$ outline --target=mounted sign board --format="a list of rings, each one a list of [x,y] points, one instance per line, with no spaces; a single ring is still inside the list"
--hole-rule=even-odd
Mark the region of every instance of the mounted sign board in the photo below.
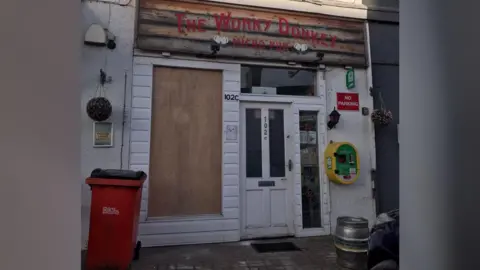
[[[225,135],[225,139],[228,141],[237,141],[238,137],[238,129],[236,125],[228,125],[226,126]]]
[[[338,110],[349,111],[359,111],[359,94],[357,93],[337,93],[337,108]]]
[[[93,125],[93,146],[96,147],[113,147],[113,123],[109,122],[94,122]]]
[[[355,86],[355,74],[354,69],[351,68],[347,70],[346,75],[346,88],[349,89],[353,89]]]
[[[356,67],[367,67],[366,57],[364,21],[316,14],[277,10],[209,1],[191,0],[139,0],[136,45],[138,49],[150,51],[164,52],[197,56],[223,58],[257,59],[282,62],[308,63],[317,66],[321,64],[330,64]]]

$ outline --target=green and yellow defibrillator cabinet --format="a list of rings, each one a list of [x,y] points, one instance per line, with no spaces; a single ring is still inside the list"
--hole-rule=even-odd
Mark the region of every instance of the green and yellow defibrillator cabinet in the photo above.
[[[358,152],[356,148],[353,144],[346,142],[332,142],[328,144],[325,150],[325,166],[327,177],[333,182],[346,185],[354,183],[358,179],[360,171],[360,167],[359,158]]]

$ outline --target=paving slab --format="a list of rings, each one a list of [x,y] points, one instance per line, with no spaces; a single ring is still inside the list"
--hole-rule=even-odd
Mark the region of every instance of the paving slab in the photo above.
[[[232,243],[208,244],[167,247],[149,248],[142,248],[140,260],[132,263],[132,270],[249,270],[344,270],[336,265],[336,256],[332,237],[309,237],[307,238],[296,238],[254,241],[245,241]],[[259,253],[250,246],[250,243],[257,242],[283,242],[286,241],[291,241],[299,247],[301,251],[280,252],[266,253]]]

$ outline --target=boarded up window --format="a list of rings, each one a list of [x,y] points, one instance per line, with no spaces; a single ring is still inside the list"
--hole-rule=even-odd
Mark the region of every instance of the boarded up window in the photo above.
[[[216,71],[158,67],[154,71],[154,80],[152,108],[152,124],[148,208],[148,217],[156,217],[213,214],[221,214],[222,190],[222,85],[222,71]]]

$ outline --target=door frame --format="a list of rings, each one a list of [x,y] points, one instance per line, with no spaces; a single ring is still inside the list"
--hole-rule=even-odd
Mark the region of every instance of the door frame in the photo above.
[[[322,227],[310,228],[303,228],[303,219],[300,223],[302,226],[297,227],[296,236],[299,237],[308,237],[330,235],[331,233],[331,218],[330,214],[331,210],[330,197],[330,182],[326,176],[325,169],[324,151],[328,143],[328,139],[326,129],[326,115],[325,106],[320,104],[295,104],[294,108],[297,114],[301,111],[318,112],[317,125],[317,141],[319,164],[320,197],[321,203],[321,211],[320,209]],[[297,184],[302,184],[301,175],[299,179],[295,179]],[[303,214],[302,211],[303,206],[301,202],[299,211]],[[295,121],[295,129],[300,121]],[[301,165],[301,160],[297,162]]]
[[[323,74],[320,70],[317,74],[317,86],[318,96],[293,96],[271,95],[241,94],[239,96],[240,103],[246,102],[253,103],[290,104],[293,117],[292,133],[297,133],[298,123],[298,119],[295,118],[301,110],[310,111],[318,111],[318,123],[319,127],[318,136],[318,142],[319,148],[322,152],[319,152],[320,164],[321,197],[322,207],[322,227],[316,228],[303,228],[301,204],[301,198],[297,198],[297,193],[301,192],[301,183],[300,168],[296,168],[296,164],[300,162],[299,151],[293,142],[292,154],[294,163],[293,186],[293,199],[292,204],[294,224],[294,237],[307,237],[329,235],[331,234],[331,222],[330,183],[325,174],[324,169],[323,152],[325,148],[328,141],[327,130],[326,126],[327,118],[326,86]],[[245,234],[244,229],[245,215],[244,217],[243,193],[244,170],[242,167],[243,154],[242,146],[243,142],[239,139],[239,162],[240,214],[240,239]],[[239,128],[239,136],[242,136],[242,123],[240,119]],[[295,141],[299,140],[299,134],[295,134]]]
[[[246,137],[245,130],[245,115],[244,110],[249,107],[254,108],[280,108],[285,109],[284,128],[286,133],[285,137],[289,136],[289,139],[285,138],[285,154],[286,160],[294,160],[293,132],[295,127],[293,117],[293,103],[275,99],[271,101],[240,101],[239,112],[240,116],[239,131],[240,138],[239,142],[240,154],[240,177],[239,181],[240,207],[240,239],[250,239],[255,237],[247,237],[246,228],[245,229],[247,215],[245,198],[246,194],[246,162],[244,162],[245,156]],[[296,232],[295,229],[294,192],[295,174],[294,176],[294,169],[291,171],[286,170],[285,178],[287,178],[287,214],[286,212],[288,233],[285,235],[277,235],[280,236],[294,236]],[[257,237],[263,237],[261,234]],[[275,235],[270,236],[275,238]]]

